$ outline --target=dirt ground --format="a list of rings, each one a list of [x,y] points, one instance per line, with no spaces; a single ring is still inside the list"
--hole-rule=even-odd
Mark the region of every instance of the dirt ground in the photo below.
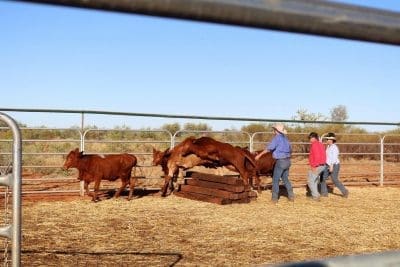
[[[128,202],[125,197],[118,199],[104,199],[97,203],[91,202],[89,197],[66,197],[62,199],[44,199],[25,198],[23,202],[23,229],[22,256],[23,266],[249,266],[264,263],[279,263],[323,258],[344,255],[396,250],[400,250],[400,225],[398,221],[400,217],[400,187],[376,187],[372,186],[363,188],[349,187],[350,195],[348,199],[342,198],[336,188],[328,197],[316,202],[307,198],[305,188],[295,188],[296,202],[290,202],[283,195],[277,204],[270,203],[271,191],[264,191],[257,200],[247,204],[219,205],[185,199],[172,195],[162,199],[158,194],[144,195]]]

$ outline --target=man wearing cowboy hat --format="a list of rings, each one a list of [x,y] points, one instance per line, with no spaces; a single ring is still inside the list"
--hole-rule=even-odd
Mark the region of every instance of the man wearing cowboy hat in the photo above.
[[[273,203],[277,203],[279,196],[279,181],[281,178],[288,192],[288,197],[290,201],[294,201],[294,195],[292,186],[288,178],[289,173],[289,169],[291,165],[291,161],[290,159],[292,150],[291,145],[286,135],[288,133],[284,128],[284,124],[277,123],[272,127],[275,135],[271,141],[266,147],[266,149],[256,156],[255,159],[258,160],[262,157],[261,156],[270,151],[272,152],[272,156],[276,161],[273,172],[272,201]]]
[[[328,193],[326,181],[330,175],[334,184],[341,192],[343,196],[347,198],[349,193],[348,191],[340,181],[338,177],[339,175],[340,167],[339,154],[339,150],[336,144],[336,138],[335,133],[331,132],[322,138],[326,140],[328,146],[327,146],[326,150],[326,163],[328,166],[323,173],[323,178],[321,182],[321,196],[328,196]]]

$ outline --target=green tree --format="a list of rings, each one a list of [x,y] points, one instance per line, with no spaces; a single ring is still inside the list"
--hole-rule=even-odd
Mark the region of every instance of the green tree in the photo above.
[[[191,131],[211,131],[212,129],[213,128],[206,123],[186,123],[183,128],[184,130]]]
[[[241,127],[241,131],[247,132],[251,134],[255,133],[256,132],[270,132],[271,130],[271,126],[270,124],[262,123],[252,123]]]
[[[306,121],[322,121],[327,120],[327,117],[320,113],[315,113],[309,112],[307,109],[301,108],[300,109],[296,111],[296,115],[292,117],[293,120]]]
[[[178,131],[182,130],[181,129],[181,128],[180,124],[176,122],[177,123],[173,123],[167,124],[169,123],[162,125],[161,129],[164,130],[168,131],[173,135]]]

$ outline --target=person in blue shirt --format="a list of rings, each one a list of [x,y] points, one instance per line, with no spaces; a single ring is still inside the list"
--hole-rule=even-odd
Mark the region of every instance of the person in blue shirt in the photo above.
[[[287,137],[287,133],[285,129],[283,124],[278,123],[273,126],[274,136],[270,143],[266,147],[262,152],[254,158],[258,161],[260,157],[266,153],[271,152],[273,157],[276,161],[274,168],[272,182],[272,197],[271,201],[274,203],[277,203],[279,198],[279,181],[281,178],[288,192],[288,198],[290,201],[294,201],[294,196],[293,189],[288,177],[291,164],[291,155],[292,151],[291,144]]]

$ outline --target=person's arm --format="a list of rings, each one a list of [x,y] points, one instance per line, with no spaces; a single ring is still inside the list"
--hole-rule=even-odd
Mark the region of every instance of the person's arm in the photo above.
[[[317,154],[315,143],[312,143],[310,148],[309,157],[309,163],[310,167],[313,171],[315,170],[316,162],[316,152]]]
[[[332,146],[329,151],[329,160],[327,156],[327,162],[329,166],[329,171],[332,172],[333,172],[333,164],[337,162],[338,161],[339,151],[337,147],[338,146]]]
[[[263,150],[262,152],[257,155],[256,155],[255,159],[256,161],[260,159],[263,155],[269,152],[269,150],[267,149]]]
[[[259,154],[255,157],[255,160],[259,160],[263,155],[269,152],[274,150],[276,148],[277,144],[277,139],[275,138],[273,138],[268,146]]]

